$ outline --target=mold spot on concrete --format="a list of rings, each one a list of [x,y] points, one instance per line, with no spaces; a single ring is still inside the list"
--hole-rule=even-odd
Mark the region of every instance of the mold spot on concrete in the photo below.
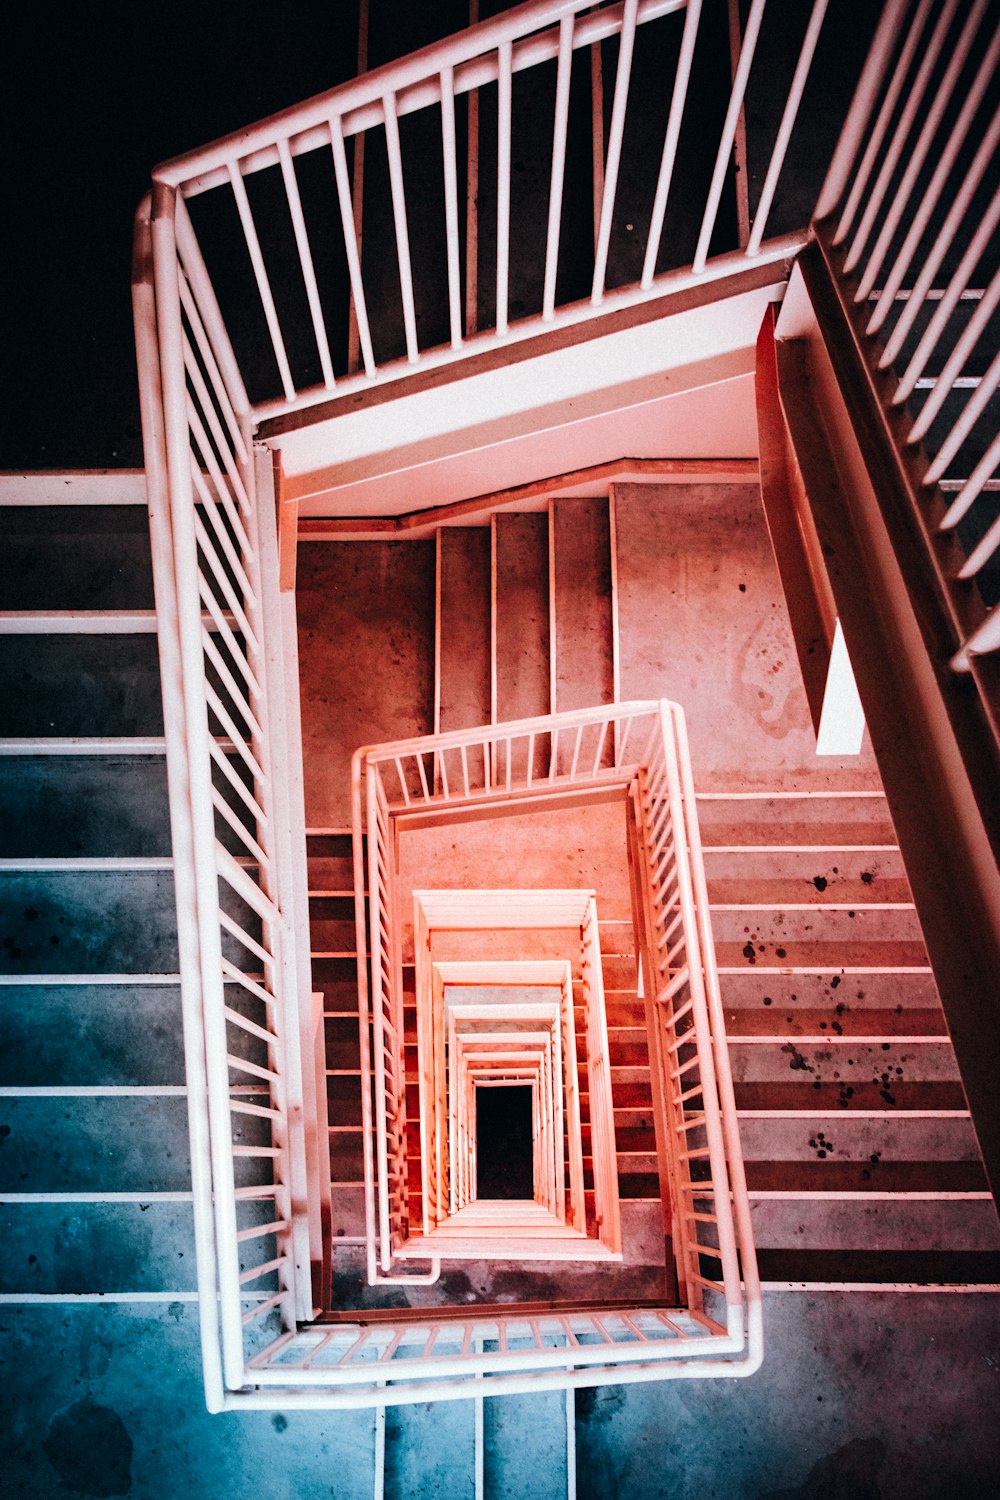
[[[96,1403],[88,1396],[53,1414],[43,1445],[47,1457],[60,1476],[65,1488],[89,1496],[105,1497],[130,1495],[133,1442],[119,1415],[113,1409]]]

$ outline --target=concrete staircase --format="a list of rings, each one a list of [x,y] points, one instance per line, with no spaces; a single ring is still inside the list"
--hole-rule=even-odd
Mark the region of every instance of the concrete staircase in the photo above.
[[[994,1280],[1000,1272],[1000,1235],[889,813],[871,757],[820,768],[810,752],[790,766],[751,737],[742,702],[719,718],[729,642],[745,631],[762,645],[746,676],[769,682],[764,714],[786,692],[791,653],[765,532],[749,511],[717,523],[734,537],[740,571],[739,609],[749,589],[759,614],[742,627],[724,598],[712,522],[691,520],[696,487],[633,487],[605,498],[559,497],[541,511],[493,515],[488,524],[440,529],[434,541],[434,727],[446,730],[494,720],[609,701],[622,681],[627,695],[666,694],[689,699],[710,896],[762,1275],[774,1283],[883,1284]],[[484,825],[494,832],[449,839],[446,852],[419,844],[420,882],[515,884],[520,869],[529,883],[596,883],[601,917],[622,1198],[644,1215],[641,1239],[649,1251],[660,1203],[643,1009],[636,997],[634,945],[621,871],[580,873],[544,817]],[[314,900],[316,964],[342,966],[346,984],[326,1023],[337,1037],[331,1121],[357,1099],[356,1045],[346,973],[353,959],[353,912],[342,895]],[[359,1230],[360,1139],[354,1102],[352,1120],[331,1128],[345,1239]],[[679,671],[707,658],[706,609],[715,615],[723,667],[701,671],[686,695]],[[709,602],[702,599],[697,560],[674,563],[695,524],[703,531]],[[412,1210],[420,1209],[415,1081],[409,1105]],[[804,733],[793,701],[782,743]],[[354,568],[369,548],[373,564],[382,544],[357,544]],[[717,488],[723,513],[744,499]],[[657,511],[670,505],[674,544]],[[348,840],[337,845],[345,873]],[[712,742],[710,714],[721,726]]]
[[[34,1329],[20,1374],[31,1367],[47,1387],[72,1373],[69,1401],[46,1432],[47,1397],[32,1400],[43,1419],[27,1491],[42,1498],[92,1483],[89,1493],[123,1493],[133,1446],[111,1400],[136,1432],[128,1401],[151,1378],[174,1411],[176,1454],[131,1477],[148,1494],[203,1493],[209,1470],[222,1471],[209,1436],[246,1420],[205,1418],[200,1382],[183,1049],[165,769],[142,479],[134,479],[134,504],[0,507],[6,565],[0,576],[0,968],[0,1223],[6,1249],[0,1269],[0,1308],[6,1330]],[[489,1487],[523,1492],[533,1468],[547,1476],[538,1494],[565,1494],[567,1467],[575,1458],[574,1405],[556,1395],[340,1415],[336,1466],[350,1493],[466,1495],[475,1471]],[[333,1233],[356,1246],[363,1234],[363,1190],[349,1185],[361,1136],[350,839],[326,835],[309,839],[315,942],[315,977],[324,994],[331,1087],[331,1154],[338,1214]],[[251,1419],[257,1463],[286,1464],[284,1426]],[[305,1489],[329,1477],[329,1456],[308,1446],[294,1466]],[[20,1443],[9,1476],[19,1490]],[[64,1453],[60,1435],[72,1431],[75,1454]]]
[[[0,576],[0,1025],[3,1030],[0,1174],[4,1241],[2,1292],[43,1298],[108,1295],[125,1301],[194,1299],[195,1283],[183,1053],[162,724],[147,531],[141,478],[132,482],[134,505],[60,505],[61,476],[52,476],[52,505],[0,508],[5,564]]]

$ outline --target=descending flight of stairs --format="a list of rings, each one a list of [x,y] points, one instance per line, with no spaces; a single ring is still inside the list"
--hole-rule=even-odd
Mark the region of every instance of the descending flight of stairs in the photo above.
[[[184,1067],[161,704],[142,476],[114,478],[105,484],[136,503],[66,505],[81,479],[51,476],[51,503],[0,508],[4,565],[0,572],[0,1030],[3,1034],[0,1115],[0,1213],[5,1245],[0,1290],[42,1296],[101,1293],[179,1303],[196,1295]]]
[[[839,1284],[994,1281],[1000,1271],[1000,1234],[886,803],[871,774],[775,775],[767,785],[716,775],[698,798],[710,899],[758,1252],[764,1280]],[[629,565],[607,499],[569,498],[552,501],[547,512],[493,515],[489,525],[442,528],[436,538],[435,726],[443,730],[610,701],[630,640],[617,641],[615,580]],[[329,1055],[335,1219],[347,1240],[362,1232],[359,1078],[353,988],[353,907],[348,889],[350,841],[346,831],[310,839],[316,983],[325,988]],[[644,1017],[636,992],[631,922],[602,923],[620,1181],[623,1199],[655,1213],[659,1198]],[[409,1096],[412,1211],[420,1206],[415,1078]]]
[[[51,504],[0,507],[5,566],[0,572],[0,1224],[4,1239],[0,1284],[7,1325],[18,1312],[57,1315],[51,1358],[69,1359],[59,1336],[88,1318],[87,1356],[72,1383],[88,1411],[103,1412],[105,1361],[153,1359],[143,1374],[129,1366],[137,1391],[146,1376],[185,1404],[176,1413],[179,1433],[205,1432],[197,1348],[196,1289],[183,1045],[164,753],[146,515],[141,475],[92,482],[99,495],[128,493],[134,503],[66,505],[55,477]],[[575,1461],[563,1394],[484,1400],[478,1418],[472,1401],[399,1409],[366,1418],[371,1428],[349,1460],[352,1475],[368,1466],[367,1493],[380,1475],[386,1495],[409,1495],[434,1472],[445,1486],[464,1482],[477,1463],[489,1482],[524,1492],[527,1470],[540,1469],[539,1497],[566,1495],[567,1464]],[[353,957],[315,961],[317,985],[323,988],[330,1066],[344,1069],[331,1093],[332,1164],[349,1158],[360,1124],[357,1072],[357,995]],[[320,941],[353,949],[353,901],[349,840],[310,840],[310,885],[345,892],[349,939],[327,932]],[[363,1196],[339,1190],[340,1226],[348,1235],[363,1233]],[[255,1449],[284,1464],[282,1425],[256,1427]],[[163,1345],[150,1340],[154,1319],[160,1319],[182,1384],[161,1364]],[[40,1379],[49,1380],[42,1344],[31,1346]]]

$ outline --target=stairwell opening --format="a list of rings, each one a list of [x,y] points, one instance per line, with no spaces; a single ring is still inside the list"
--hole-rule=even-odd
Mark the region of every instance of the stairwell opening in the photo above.
[[[535,1189],[532,1159],[532,1089],[525,1085],[504,1084],[500,1085],[478,1085],[475,1090],[477,1161],[477,1196],[481,1199],[517,1200],[533,1198]]]

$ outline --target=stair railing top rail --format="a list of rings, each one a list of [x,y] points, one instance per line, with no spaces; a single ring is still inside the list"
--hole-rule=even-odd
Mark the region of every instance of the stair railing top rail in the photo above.
[[[784,101],[776,136],[758,169],[762,186],[751,222],[744,161],[736,173],[739,229],[723,252],[712,255],[723,208],[729,217],[735,155],[742,151],[744,103],[752,69],[773,79],[780,60],[759,44],[766,0],[752,0],[742,33],[728,40],[735,50],[728,101],[723,112],[696,243],[676,253],[663,237],[690,90],[704,48],[718,44],[702,21],[702,0],[626,0],[594,9],[591,0],[533,0],[162,165],[153,174],[156,201],[173,218],[192,259],[213,264],[211,277],[230,323],[258,327],[262,356],[244,359],[249,397],[230,341],[222,364],[234,400],[238,389],[256,421],[287,415],[380,381],[462,358],[512,338],[521,339],[753,264],[786,261],[805,243],[807,225],[768,240],[765,236],[829,2],[812,0],[790,78],[777,82]],[[637,36],[671,13],[682,14],[676,72],[663,93],[662,150],[650,201],[637,216],[647,225],[643,256],[617,284],[618,231],[613,238],[619,183],[636,179],[628,154],[636,149],[625,129]],[[544,263],[535,310],[522,315],[510,289],[520,270],[511,217],[513,79],[556,63]],[[497,86],[496,235],[492,327],[484,327],[460,252],[459,182],[462,169],[455,99],[493,83]],[[599,194],[584,234],[564,201],[574,53],[611,38],[619,42]],[[399,302],[392,314],[399,326],[389,337],[368,301],[362,265],[362,236],[348,160],[348,144],[378,131],[388,162],[388,200],[398,268]],[[407,162],[399,121],[429,108],[438,112],[445,254],[426,275],[415,260],[407,209]],[[572,235],[575,245],[594,244],[589,292],[558,298],[559,247]],[[357,330],[361,366],[358,370],[327,290],[333,264],[348,267],[352,324]],[[318,154],[338,200],[335,213],[324,210],[296,164]],[[274,173],[280,207],[269,214],[267,236],[259,228],[264,209],[254,178]],[[417,299],[441,301],[441,327],[422,344]],[[240,260],[252,274],[249,295],[232,284],[232,269]],[[214,200],[199,234],[191,218],[201,219],[200,200]]]
[[[133,289],[163,692],[184,1021],[195,1223],[206,1389],[210,1405],[220,1404],[220,1384],[240,1388],[246,1359],[276,1325],[287,1329],[312,1313],[312,1267],[321,1257],[322,1156],[303,1125],[319,1110],[301,1042],[314,1026],[304,909],[296,883],[296,830],[305,831],[294,800],[295,778],[277,774],[288,746],[274,503],[270,461],[253,448],[245,411],[230,401],[213,326],[213,300],[178,260],[170,217],[149,212],[148,199],[137,216]]]
[[[390,815],[403,819],[488,802],[498,803],[520,797],[541,797],[565,790],[628,784],[648,753],[651,737],[659,734],[659,700],[623,703],[499,723],[359,748],[353,759],[357,775],[376,775]]]

